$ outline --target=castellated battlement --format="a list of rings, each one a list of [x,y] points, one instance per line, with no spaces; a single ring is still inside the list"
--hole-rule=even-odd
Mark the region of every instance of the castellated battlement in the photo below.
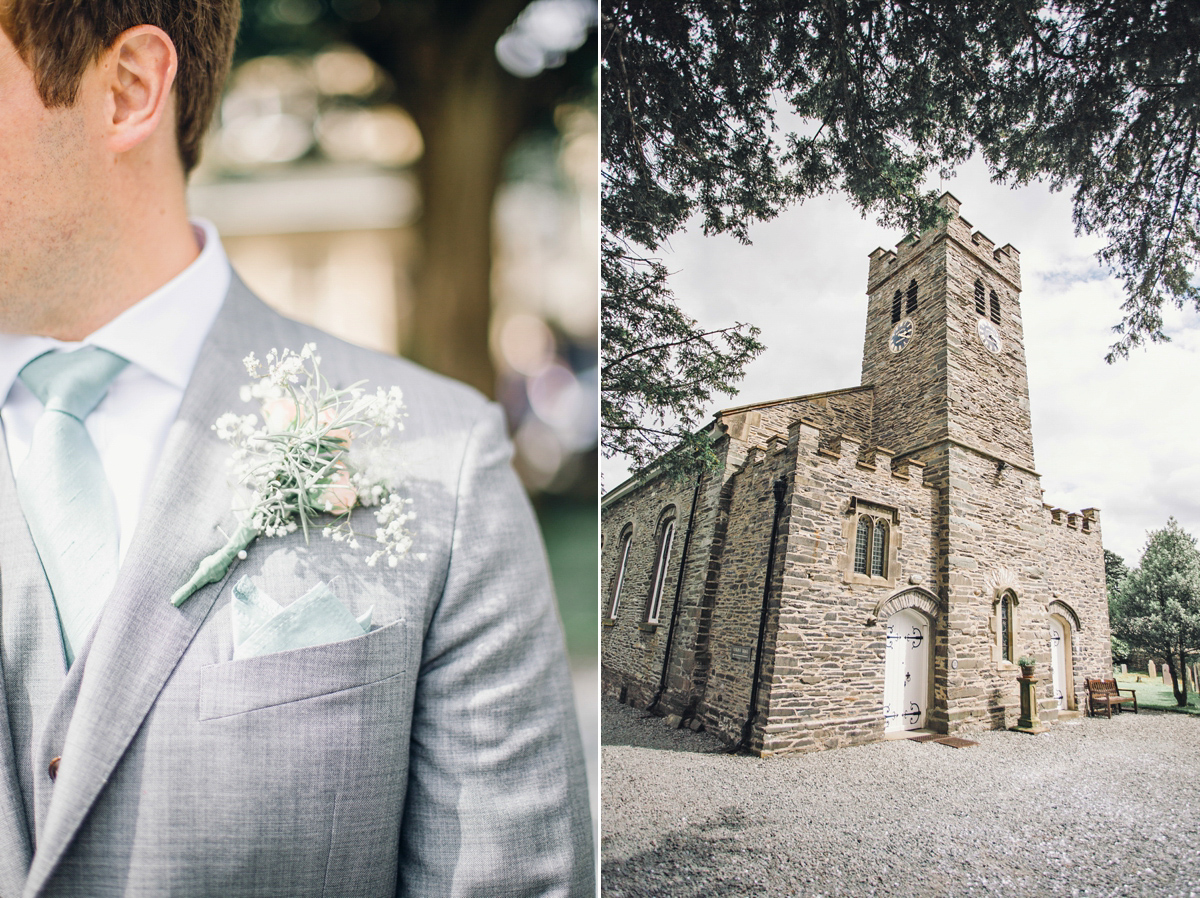
[[[1043,512],[1049,520],[1049,524],[1061,526],[1066,530],[1072,529],[1085,533],[1099,532],[1100,526],[1099,509],[1093,508],[1086,508],[1079,512],[1073,512],[1060,508],[1043,504]]]
[[[945,193],[938,201],[941,206],[951,213],[951,217],[940,225],[924,232],[918,236],[910,235],[898,243],[894,251],[878,248],[869,255],[869,270],[867,292],[872,293],[894,273],[904,267],[907,262],[941,240],[951,238],[966,251],[1020,290],[1020,252],[1010,244],[997,248],[992,240],[979,231],[974,231],[970,222],[959,215],[960,202],[951,193]]]
[[[925,464],[911,457],[895,458],[896,453],[887,448],[870,445],[843,432],[822,427],[817,418],[802,415],[787,426],[787,438],[775,431],[763,441],[745,445],[742,453],[731,453],[730,458],[736,465],[730,472],[746,473],[764,463],[774,466],[780,453],[787,451],[798,457],[811,458],[815,464],[826,464],[856,472],[854,476],[864,482],[876,481],[880,484],[897,481],[911,481],[933,489],[933,484],[925,483]],[[728,437],[730,428],[722,421],[723,434]]]
[[[924,484],[925,464],[912,458],[894,459],[895,453],[889,449],[867,445],[846,435],[821,429],[813,418],[803,417],[793,422],[789,428],[787,447],[798,455],[815,456],[817,462],[846,467],[857,472],[855,476],[865,482],[876,481],[881,485],[891,481],[911,481],[932,488],[932,484]],[[773,437],[771,446],[777,441]]]

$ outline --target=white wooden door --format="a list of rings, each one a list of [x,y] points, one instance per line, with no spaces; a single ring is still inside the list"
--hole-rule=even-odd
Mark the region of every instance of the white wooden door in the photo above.
[[[1068,706],[1067,701],[1066,670],[1066,637],[1063,624],[1057,617],[1051,617],[1049,623],[1050,627],[1051,657],[1051,666],[1054,695],[1058,701],[1060,710],[1066,710]]]
[[[887,623],[884,702],[885,732],[923,728],[926,720],[929,691],[929,675],[931,651],[931,630],[928,620],[916,610],[904,609],[891,616]]]

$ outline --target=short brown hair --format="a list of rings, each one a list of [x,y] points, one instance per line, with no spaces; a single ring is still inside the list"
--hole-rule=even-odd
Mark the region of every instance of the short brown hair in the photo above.
[[[185,172],[190,172],[199,160],[201,144],[231,64],[240,13],[241,0],[0,0],[0,24],[32,73],[45,106],[69,106],[75,102],[84,72],[124,31],[145,23],[161,28],[175,43],[179,61],[175,83],[178,148]]]

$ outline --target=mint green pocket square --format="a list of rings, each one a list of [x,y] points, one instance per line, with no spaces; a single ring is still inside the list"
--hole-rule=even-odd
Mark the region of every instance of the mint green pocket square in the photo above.
[[[336,598],[329,586],[322,582],[287,607],[280,605],[244,576],[234,587],[231,608],[235,648],[232,659],[237,660],[350,639],[362,635],[371,629],[372,608],[357,618]]]

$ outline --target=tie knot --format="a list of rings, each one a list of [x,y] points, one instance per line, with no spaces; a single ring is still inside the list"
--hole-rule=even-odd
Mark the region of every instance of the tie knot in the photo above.
[[[72,352],[51,351],[32,360],[21,370],[19,377],[48,410],[59,410],[83,421],[104,397],[112,381],[129,362],[125,359],[99,347],[87,346]]]

